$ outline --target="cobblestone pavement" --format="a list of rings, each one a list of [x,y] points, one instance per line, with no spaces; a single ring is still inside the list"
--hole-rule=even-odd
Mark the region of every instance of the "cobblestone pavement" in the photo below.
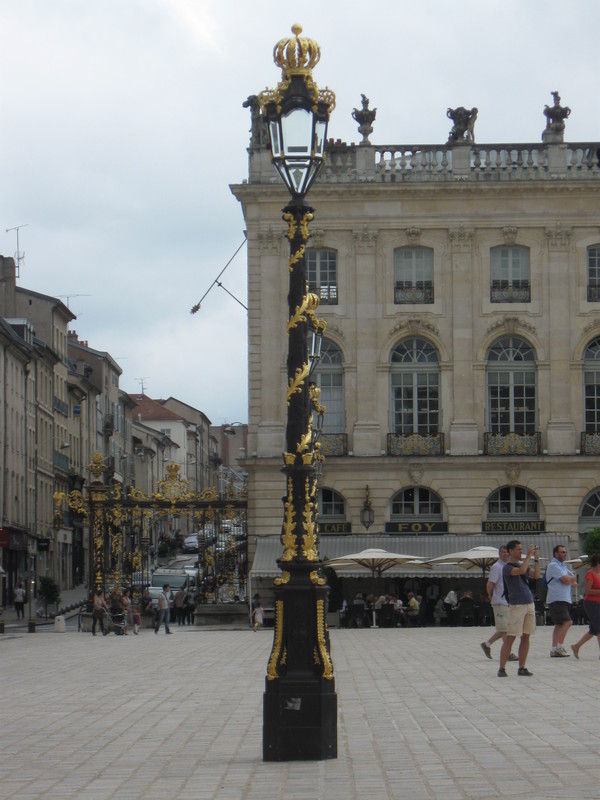
[[[261,756],[262,692],[273,632],[197,630],[174,627],[172,637],[145,630],[138,636],[93,636],[72,630],[60,634],[47,626],[30,635],[23,629],[10,629],[0,640],[3,679],[0,694],[0,797],[5,798],[196,800],[397,800],[524,798],[598,798],[600,794],[598,649],[592,641],[581,652],[581,659],[549,659],[551,628],[537,629],[528,663],[535,677],[516,677],[516,663],[508,664],[509,678],[496,678],[497,661],[486,660],[478,644],[491,630],[482,628],[331,631],[339,708],[338,759],[320,762],[263,763]],[[577,640],[585,628],[572,628],[569,642]]]

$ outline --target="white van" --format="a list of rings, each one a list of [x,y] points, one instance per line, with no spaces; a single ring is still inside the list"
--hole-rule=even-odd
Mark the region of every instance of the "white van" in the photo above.
[[[154,571],[149,589],[149,593],[152,600],[153,607],[156,608],[158,604],[158,596],[162,593],[163,585],[168,584],[170,588],[170,596],[172,601],[176,592],[181,588],[197,593],[198,589],[198,569],[193,567],[185,566],[185,567],[173,569],[169,568],[159,568]]]

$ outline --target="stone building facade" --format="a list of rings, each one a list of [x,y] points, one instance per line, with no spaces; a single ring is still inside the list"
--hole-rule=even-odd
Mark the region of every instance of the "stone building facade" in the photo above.
[[[375,520],[368,534],[441,534],[451,551],[453,534],[474,535],[473,544],[483,544],[488,536],[563,534],[573,556],[580,552],[580,536],[599,522],[600,502],[600,143],[565,143],[562,131],[545,131],[542,143],[476,144],[470,132],[443,145],[387,146],[328,142],[326,163],[307,197],[314,210],[307,253],[309,289],[320,297],[318,315],[327,322],[322,359],[314,373],[327,409],[322,442],[326,457],[319,495],[321,532],[366,533],[359,520],[368,487]],[[248,240],[249,366],[249,428],[248,432],[249,537],[280,534],[282,513],[287,337],[288,244],[280,211],[289,198],[272,165],[265,142],[253,130],[247,181],[230,187],[243,208]],[[410,553],[395,541],[388,549]]]

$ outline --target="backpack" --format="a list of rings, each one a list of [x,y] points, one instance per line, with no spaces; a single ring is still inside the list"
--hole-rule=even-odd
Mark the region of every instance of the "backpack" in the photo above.
[[[553,578],[547,579],[547,571],[548,567],[547,567],[542,578],[542,587],[544,591],[548,590],[549,583],[553,580]]]

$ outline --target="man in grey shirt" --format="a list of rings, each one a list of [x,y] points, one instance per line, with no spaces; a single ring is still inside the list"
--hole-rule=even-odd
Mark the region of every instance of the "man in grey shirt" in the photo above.
[[[536,630],[534,598],[528,584],[529,579],[539,579],[540,573],[538,548],[533,544],[529,545],[527,555],[521,564],[522,546],[518,540],[511,540],[506,545],[509,558],[503,569],[503,578],[507,590],[509,609],[506,635],[500,652],[500,667],[498,671],[498,677],[507,677],[505,667],[515,639],[520,636],[520,641],[518,653],[519,663],[518,676],[531,676],[532,674],[526,667],[526,662],[529,650],[530,637]],[[534,564],[533,571],[530,566],[533,557]]]

